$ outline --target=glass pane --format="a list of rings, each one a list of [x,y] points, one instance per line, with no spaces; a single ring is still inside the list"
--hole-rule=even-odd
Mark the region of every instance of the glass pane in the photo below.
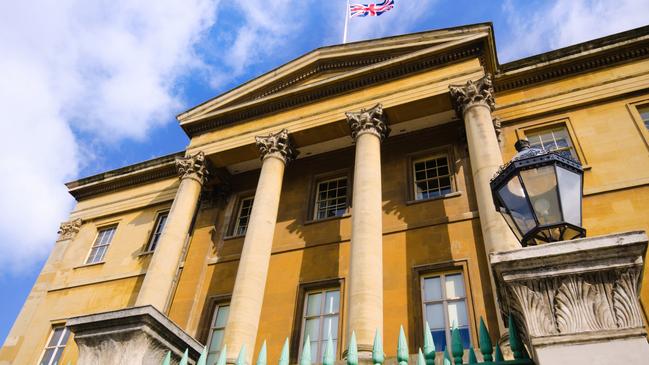
[[[338,337],[338,315],[334,316],[326,317],[324,320],[323,336],[322,340],[324,341],[328,339],[330,334],[331,334],[331,336],[332,340],[336,340]]]
[[[210,344],[209,349],[210,352],[220,351],[222,347],[222,343],[224,334],[224,330],[222,329],[212,330],[212,335]]]
[[[60,346],[64,347],[67,343],[68,339],[70,335],[70,331],[66,328],[65,327],[63,338],[60,343],[59,346]]]
[[[442,300],[441,281],[440,277],[434,277],[430,278],[424,278],[424,301],[438,300]]]
[[[459,301],[448,302],[448,310],[449,322],[451,326],[455,326],[459,327],[468,326],[468,321],[467,316],[466,305],[464,300]]]
[[[523,234],[525,234],[535,227],[536,224],[530,207],[528,203],[518,177],[514,176],[509,182],[498,191],[498,194],[505,206],[507,206],[511,212],[512,218]]]
[[[579,174],[557,167],[557,178],[559,187],[559,191],[562,204],[564,219],[567,222],[581,227],[581,177]]]
[[[53,333],[47,347],[50,347],[57,346],[61,337],[61,336],[63,333],[63,327],[58,327],[53,330]]]
[[[94,262],[99,262],[103,260],[106,251],[108,246],[102,246],[97,249],[97,252],[94,260]]]
[[[462,341],[463,347],[466,349],[471,347],[471,343],[470,336],[469,328],[468,326],[466,327],[460,327],[459,330]]]
[[[219,309],[218,310],[214,323],[214,327],[222,328],[226,326],[227,321],[229,313],[229,306],[221,306],[217,308]]]
[[[306,315],[309,316],[320,315],[321,313],[321,309],[322,293],[312,293],[314,294],[309,294],[307,297],[307,302]]]
[[[303,335],[303,341],[306,341],[306,337],[309,336],[310,341],[318,341],[319,339],[320,327],[319,328],[320,322],[320,318],[313,318],[315,319],[310,319],[306,320],[305,325],[305,331]]]
[[[433,336],[433,341],[435,345],[436,351],[443,351],[446,347],[446,330],[444,329],[438,329],[436,330],[431,330],[432,338]]]
[[[318,356],[320,351],[319,346],[320,342],[318,341],[312,341],[310,342],[311,352],[310,351],[311,359],[311,363],[314,364],[321,362],[321,360],[319,356]]]
[[[88,263],[93,263],[95,262],[98,248],[96,247],[94,248],[92,248],[88,257],[87,262]]]
[[[324,313],[326,314],[337,313],[339,309],[339,291],[329,291],[326,293],[325,302],[325,309]]]
[[[513,227],[517,227],[513,220],[512,216],[510,215],[508,211],[501,207],[499,210],[502,215],[510,228],[513,228],[512,230],[516,236],[519,241],[523,240],[522,239],[522,236],[520,231]]]
[[[53,357],[55,349],[49,349],[47,350],[46,350],[41,361],[39,365],[49,365],[50,363],[50,361]]]
[[[524,170],[520,172],[522,179],[535,212],[540,225],[551,224],[556,224],[562,220],[558,199],[556,178],[554,166],[545,166],[539,168]]]
[[[463,298],[465,295],[465,291],[462,274],[454,274],[452,275],[447,275],[445,279],[445,283],[446,297],[448,299],[459,298]]]
[[[443,304],[439,303],[440,304],[426,304],[426,319],[431,329],[445,329],[445,319],[444,315]]]

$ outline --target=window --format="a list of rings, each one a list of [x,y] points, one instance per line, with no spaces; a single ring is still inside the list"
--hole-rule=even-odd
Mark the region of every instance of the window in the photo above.
[[[308,292],[305,298],[302,326],[302,334],[300,344],[302,348],[308,334],[310,342],[311,350],[311,363],[320,363],[330,334],[334,347],[334,354],[337,350],[338,329],[339,323],[340,289],[336,288],[334,289],[327,289]]]
[[[645,105],[638,107],[638,112],[639,112],[644,123],[645,128],[649,130],[649,105]]]
[[[340,178],[331,179],[318,182],[316,192],[313,216],[315,220],[333,217],[339,217],[345,214],[347,210],[348,204],[347,191],[348,193],[348,181],[347,177],[338,177]]]
[[[422,279],[422,291],[424,319],[428,322],[436,349],[443,350],[451,343],[451,329],[457,326],[460,332],[464,348],[470,348],[470,336],[466,297],[463,277],[461,273],[449,273],[439,275],[424,277]]]
[[[53,328],[51,335],[45,349],[39,365],[53,365],[57,364],[61,357],[66,345],[70,332],[66,327],[62,326],[58,326]]]
[[[568,131],[565,125],[562,125],[540,130],[525,131],[525,137],[529,140],[531,147],[540,149],[547,152],[551,151],[555,151],[564,156],[579,161],[579,158],[573,145]]]
[[[216,305],[210,324],[210,329],[208,341],[209,345],[207,363],[210,364],[214,364],[217,360],[223,345],[223,340],[225,329],[227,322],[230,308],[228,303]]]
[[[452,192],[451,175],[449,164],[449,160],[447,155],[439,155],[437,156],[414,160],[412,165],[414,188],[414,196],[415,200],[421,200],[443,196]]]
[[[233,231],[233,235],[236,236],[245,235],[248,225],[253,204],[254,197],[248,197],[240,199],[239,203],[237,215]]]
[[[117,227],[113,226],[108,228],[100,229],[99,231],[88,256],[86,263],[87,264],[97,263],[103,261],[106,252],[112,240]]]
[[[156,222],[149,241],[146,251],[154,251],[158,243],[160,237],[165,226],[168,216],[168,212],[164,212],[159,214],[156,220]]]

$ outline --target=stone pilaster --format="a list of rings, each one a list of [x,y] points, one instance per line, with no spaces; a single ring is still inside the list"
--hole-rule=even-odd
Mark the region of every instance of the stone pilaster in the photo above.
[[[500,295],[500,306],[503,313],[512,314],[520,329],[534,358],[539,365],[564,363],[577,364],[645,364],[649,356],[649,352],[639,299],[644,259],[647,248],[647,236],[643,231],[558,242],[491,254],[490,260]]]
[[[205,156],[201,151],[193,155],[178,159],[176,163],[180,179],[180,183],[170,210],[165,227],[161,235],[149,266],[136,301],[137,306],[151,305],[162,312],[166,311],[175,283],[176,277],[182,254],[188,235],[192,220],[197,208],[202,186],[206,179],[208,174]]]
[[[370,109],[346,113],[348,123],[356,145],[353,192],[352,233],[351,237],[348,302],[348,339],[353,330],[356,335],[360,357],[370,357],[374,335],[377,330],[382,334],[383,326],[382,215],[381,153],[380,144],[390,133],[381,103]]]
[[[227,357],[229,363],[234,363],[237,356],[244,345],[246,349],[247,363],[251,363],[252,353],[255,345],[265,289],[282,185],[284,171],[286,164],[292,160],[297,154],[291,145],[289,138],[288,131],[285,129],[277,133],[266,136],[255,137],[260,156],[263,161],[246,234],[240,259],[230,307],[230,311],[223,342],[227,345]]]

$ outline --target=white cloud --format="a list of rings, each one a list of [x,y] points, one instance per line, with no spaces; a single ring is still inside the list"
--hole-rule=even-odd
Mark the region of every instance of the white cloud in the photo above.
[[[182,101],[173,89],[176,80],[201,64],[195,60],[194,45],[214,22],[218,0],[159,0],[151,3],[125,0],[98,1],[51,0],[47,1],[6,1],[0,3],[0,107],[3,113],[0,123],[0,167],[5,175],[0,181],[0,253],[0,275],[31,269],[33,265],[47,255],[56,235],[58,224],[66,218],[73,203],[62,183],[77,177],[80,167],[97,153],[97,145],[108,145],[126,139],[144,139],[150,129],[172,120]]]
[[[582,42],[615,33],[646,25],[649,12],[649,1],[645,0],[557,0],[545,2],[543,6],[531,6],[526,2],[517,2],[509,0],[502,6],[507,18],[510,40],[499,53],[501,63]]]

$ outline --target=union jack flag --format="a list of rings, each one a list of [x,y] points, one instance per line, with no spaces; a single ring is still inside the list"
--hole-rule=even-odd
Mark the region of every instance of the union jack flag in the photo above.
[[[349,18],[358,17],[375,16],[379,16],[388,11],[394,8],[394,0],[385,0],[381,3],[361,4],[350,4],[350,11]]]

